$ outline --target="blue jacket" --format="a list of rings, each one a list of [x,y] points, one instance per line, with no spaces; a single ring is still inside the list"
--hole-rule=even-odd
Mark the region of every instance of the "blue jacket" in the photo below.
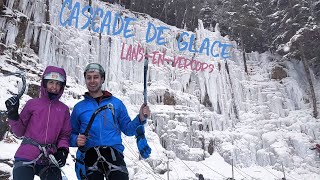
[[[124,147],[122,144],[121,132],[128,136],[132,136],[135,135],[135,131],[137,126],[146,122],[140,122],[139,115],[136,116],[132,122],[126,108],[122,101],[117,98],[113,96],[108,92],[104,92],[104,94],[109,96],[101,100],[99,104],[96,100],[87,94],[83,96],[86,98],[75,105],[71,115],[71,123],[72,129],[70,141],[70,146],[77,147],[77,135],[84,133],[85,130],[94,111],[100,107],[106,105],[110,103],[113,104],[114,110],[114,115],[115,119],[113,119],[112,113],[110,109],[106,109],[100,112],[95,118],[86,141],[85,148],[86,149],[97,146],[110,146],[114,148],[119,152],[123,153]]]

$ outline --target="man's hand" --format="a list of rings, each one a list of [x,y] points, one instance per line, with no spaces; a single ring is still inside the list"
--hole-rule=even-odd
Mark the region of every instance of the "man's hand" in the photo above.
[[[10,98],[5,101],[5,104],[7,109],[8,115],[8,119],[17,121],[19,118],[18,110],[19,108],[19,98],[16,96],[14,96]]]
[[[148,105],[144,103],[144,104],[141,105],[139,113],[139,117],[140,121],[144,121],[145,119],[150,117],[151,112]]]
[[[145,137],[145,132],[144,127],[143,125],[139,125],[136,129],[136,135],[135,135],[137,140],[137,144],[139,151],[140,155],[144,158],[148,158],[151,152],[151,149],[147,143],[147,141]]]
[[[77,143],[78,147],[84,146],[86,142],[86,136],[82,134],[79,134],[77,138]]]

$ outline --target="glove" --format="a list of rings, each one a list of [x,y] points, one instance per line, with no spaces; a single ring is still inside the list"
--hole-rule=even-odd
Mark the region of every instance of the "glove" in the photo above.
[[[7,109],[8,115],[7,114],[8,119],[17,121],[19,118],[18,110],[19,108],[19,98],[16,96],[14,96],[10,98],[5,101],[5,104]]]
[[[54,156],[57,161],[59,165],[59,167],[63,167],[66,163],[66,160],[68,155],[68,151],[64,148],[59,148],[55,154],[54,152]]]
[[[139,125],[136,129],[136,135],[135,135],[137,140],[137,144],[139,151],[140,155],[144,158],[148,158],[151,152],[151,149],[147,143],[147,141],[145,137],[145,132],[144,127],[143,125]]]

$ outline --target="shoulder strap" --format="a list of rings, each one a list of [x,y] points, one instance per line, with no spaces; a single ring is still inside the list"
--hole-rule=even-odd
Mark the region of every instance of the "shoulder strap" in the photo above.
[[[109,104],[99,107],[92,115],[86,128],[84,133],[82,134],[85,135],[87,137],[92,126],[93,122],[95,118],[98,114],[99,113],[104,110],[109,108],[112,112],[113,120],[114,118],[114,109],[112,104],[110,102]],[[84,146],[80,146],[82,147],[79,147],[79,150],[83,152],[85,151],[85,150]]]
[[[105,106],[100,107],[93,113],[91,117],[84,133],[83,134],[83,135],[88,136],[89,130],[90,130],[94,120],[98,113],[108,108],[108,105],[103,105]]]

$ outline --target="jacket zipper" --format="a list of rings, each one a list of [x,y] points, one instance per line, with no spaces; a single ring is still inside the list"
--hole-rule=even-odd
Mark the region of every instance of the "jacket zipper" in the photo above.
[[[47,142],[48,128],[49,124],[51,109],[51,100],[49,104],[49,109],[47,123],[46,132],[45,143],[47,143]]]

